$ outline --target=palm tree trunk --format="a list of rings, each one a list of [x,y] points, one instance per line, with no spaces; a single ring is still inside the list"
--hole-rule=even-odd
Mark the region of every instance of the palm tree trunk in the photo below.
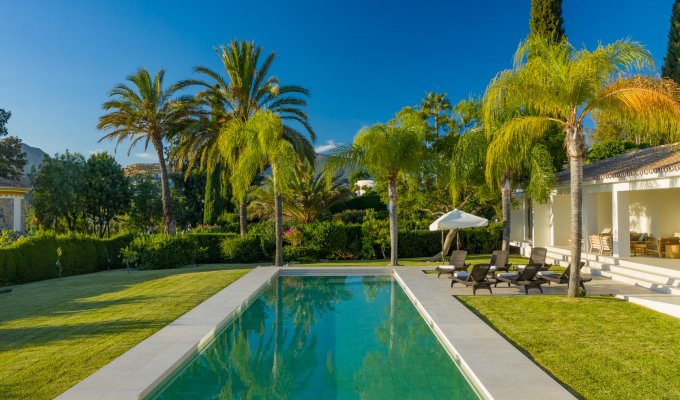
[[[388,180],[389,213],[390,227],[391,255],[391,259],[390,266],[397,266],[398,252],[398,237],[397,214],[397,189],[396,178],[392,178]]]
[[[279,267],[283,266],[282,241],[282,227],[283,223],[282,212],[282,199],[276,187],[276,183],[274,183],[274,192],[275,214],[275,237],[276,242],[275,259],[275,266]]]
[[[239,213],[240,235],[244,237],[247,233],[247,205],[245,200],[244,200],[239,203]]]
[[[442,248],[442,252],[438,253],[427,261],[431,262],[444,261],[447,254],[448,255],[451,244],[456,236],[457,232],[457,229],[452,229],[448,231],[444,241]]]
[[[512,176],[509,172],[505,172],[502,177],[501,182],[502,206],[503,219],[502,226],[502,250],[505,251],[509,250],[509,245],[511,229],[511,186]]]
[[[162,204],[164,216],[164,231],[169,234],[175,234],[176,226],[174,210],[172,204],[170,190],[168,172],[163,152],[162,138],[156,136],[153,140],[153,145],[156,151],[159,160],[161,179],[162,200]]]
[[[580,273],[582,230],[582,190],[583,168],[582,162],[583,152],[583,137],[579,127],[575,127],[567,130],[567,149],[570,161],[570,179],[571,201],[571,265],[567,297],[578,297],[580,279]]]

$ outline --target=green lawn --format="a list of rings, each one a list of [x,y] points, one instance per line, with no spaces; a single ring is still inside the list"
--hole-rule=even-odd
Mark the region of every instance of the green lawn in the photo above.
[[[9,294],[0,294],[0,398],[35,399],[50,399],[69,388],[249,271],[249,267],[216,265],[170,270],[125,272],[118,270],[44,281],[18,286]]]
[[[607,297],[590,297],[575,299],[567,299],[561,296],[466,296],[458,298],[531,357],[542,367],[577,394],[587,399],[680,399],[680,320],[627,302]]]

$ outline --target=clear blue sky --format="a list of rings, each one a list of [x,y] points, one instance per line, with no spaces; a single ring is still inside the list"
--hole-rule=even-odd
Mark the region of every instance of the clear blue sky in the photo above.
[[[9,127],[11,133],[51,154],[67,149],[84,153],[114,149],[113,143],[98,143],[97,121],[109,90],[142,65],[151,70],[166,68],[169,81],[189,78],[196,64],[218,69],[220,64],[212,48],[233,39],[255,40],[268,52],[278,53],[272,72],[285,83],[306,86],[311,92],[309,115],[318,135],[317,145],[350,141],[360,126],[389,119],[403,106],[418,104],[426,91],[447,91],[452,102],[483,93],[487,83],[499,70],[509,67],[516,44],[528,34],[530,0],[434,1],[222,1],[209,5],[202,1],[54,1],[0,0],[0,106],[13,112]],[[598,43],[629,37],[646,45],[652,51],[659,70],[665,54],[672,0],[564,0],[565,31],[574,45],[592,47]],[[133,149],[131,158],[126,156],[127,147],[119,148],[116,157],[123,164],[154,160],[141,148]]]

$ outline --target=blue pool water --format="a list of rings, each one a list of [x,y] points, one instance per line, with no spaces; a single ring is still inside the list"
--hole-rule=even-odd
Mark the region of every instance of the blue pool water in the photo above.
[[[473,390],[399,285],[389,276],[375,277],[348,276],[344,277],[280,277],[266,289],[208,345],[174,374],[149,398],[159,399],[478,399]]]

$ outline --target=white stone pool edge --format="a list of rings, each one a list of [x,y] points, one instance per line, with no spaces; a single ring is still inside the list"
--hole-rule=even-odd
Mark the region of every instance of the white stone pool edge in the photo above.
[[[572,395],[535,364],[433,280],[433,276],[424,274],[420,268],[410,267],[383,268],[367,267],[311,268],[307,267],[257,267],[245,275],[68,390],[56,398],[61,400],[100,399],[141,399],[148,395],[176,369],[208,343],[270,283],[280,275],[393,275],[416,306],[421,314],[482,397],[490,399],[574,399]]]

